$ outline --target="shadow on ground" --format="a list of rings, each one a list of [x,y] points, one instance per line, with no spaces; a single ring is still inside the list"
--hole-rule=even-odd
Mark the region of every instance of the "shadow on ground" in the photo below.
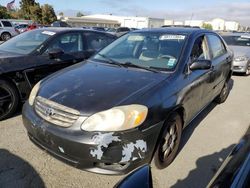
[[[3,188],[44,188],[45,186],[43,181],[39,175],[35,170],[30,164],[19,157],[9,152],[8,150],[0,149],[0,187]]]
[[[216,152],[210,155],[204,156],[200,158],[196,161],[196,168],[190,171],[188,175],[185,179],[181,180],[178,180],[175,185],[172,186],[172,188],[205,188],[208,184],[225,159],[228,155],[235,145],[230,145],[229,147],[225,148],[218,152]]]

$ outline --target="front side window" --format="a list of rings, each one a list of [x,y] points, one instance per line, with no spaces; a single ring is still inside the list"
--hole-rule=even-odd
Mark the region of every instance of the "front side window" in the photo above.
[[[106,61],[111,59],[121,64],[134,64],[138,66],[167,70],[173,70],[175,67],[180,57],[182,49],[186,39],[186,36],[181,34],[176,34],[144,32],[139,33],[130,33],[121,37],[102,50],[99,54],[96,55],[92,58],[99,60]]]
[[[209,60],[209,54],[207,46],[207,42],[206,41],[205,36],[200,36],[202,37],[199,37],[195,40],[192,50],[190,57],[191,58],[191,62],[195,61],[196,60]]]
[[[35,50],[43,43],[49,38],[51,37],[55,34],[54,32],[37,30],[33,30],[33,31],[26,32],[16,36],[17,37],[12,38],[9,40],[0,45],[0,50],[2,51],[18,53],[23,55],[28,54],[34,51]]]
[[[52,43],[49,46],[47,50],[45,51],[47,52],[51,49],[61,48],[60,49],[65,53],[70,53],[83,51],[83,44],[82,37],[81,33],[69,33],[58,36],[54,41],[53,39]]]
[[[220,38],[217,36],[213,35],[209,35],[207,36],[208,40],[209,44],[210,44],[210,48],[212,53],[213,58],[216,58],[226,53],[226,51],[225,47],[222,42]]]
[[[114,39],[113,37],[108,37],[107,35],[103,34],[96,33],[92,32],[93,33],[87,33],[85,34],[88,47],[89,50],[99,51],[100,50],[115,40]]]
[[[250,35],[242,35],[240,36],[223,36],[223,38],[226,42],[228,45],[239,46],[249,46],[250,48]]]

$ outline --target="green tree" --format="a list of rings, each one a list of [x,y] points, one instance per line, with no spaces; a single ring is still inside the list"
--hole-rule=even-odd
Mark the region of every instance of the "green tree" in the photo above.
[[[11,16],[7,10],[7,8],[1,5],[0,6],[0,19],[7,19],[11,18]]]
[[[48,4],[44,4],[42,7],[42,23],[46,25],[48,25],[52,23],[57,20],[57,18],[54,10],[52,6]]]
[[[32,6],[30,6],[30,17],[33,21],[38,23],[42,23],[42,8],[41,8],[39,3],[36,3]]]
[[[31,11],[30,7],[34,6],[36,4],[35,0],[21,0],[20,3],[20,8],[24,19],[31,19],[32,15],[31,17]]]
[[[202,27],[205,29],[212,30],[213,30],[213,28],[211,24],[207,23],[203,23]]]
[[[60,11],[59,16],[64,16],[64,14],[65,13],[61,12]]]
[[[76,17],[81,17],[85,15],[81,12],[77,12]]]

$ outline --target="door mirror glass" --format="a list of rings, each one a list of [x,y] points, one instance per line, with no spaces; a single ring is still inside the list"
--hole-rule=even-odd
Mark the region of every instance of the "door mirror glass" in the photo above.
[[[196,60],[192,63],[191,63],[189,67],[190,67],[190,70],[205,70],[210,69],[212,64],[210,60]]]
[[[50,49],[48,52],[49,56],[50,59],[54,59],[59,57],[63,54],[64,54],[63,50],[60,48],[52,48],[54,49]]]

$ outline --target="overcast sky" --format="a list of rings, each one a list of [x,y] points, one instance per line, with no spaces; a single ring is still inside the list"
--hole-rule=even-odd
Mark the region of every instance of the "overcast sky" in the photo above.
[[[35,0],[41,4],[47,3],[52,5],[57,13],[61,11],[65,13],[65,15],[71,16],[75,16],[76,12],[80,11],[86,14],[109,14],[131,16],[146,16],[169,19],[182,20],[190,19],[193,13],[193,19],[200,20],[209,20],[218,17],[228,20],[232,20],[239,21],[243,25],[250,25],[250,0],[202,0],[143,0],[70,0]],[[0,4],[5,5],[12,0],[0,0]],[[15,5],[18,6],[19,4],[19,0],[16,0]]]

